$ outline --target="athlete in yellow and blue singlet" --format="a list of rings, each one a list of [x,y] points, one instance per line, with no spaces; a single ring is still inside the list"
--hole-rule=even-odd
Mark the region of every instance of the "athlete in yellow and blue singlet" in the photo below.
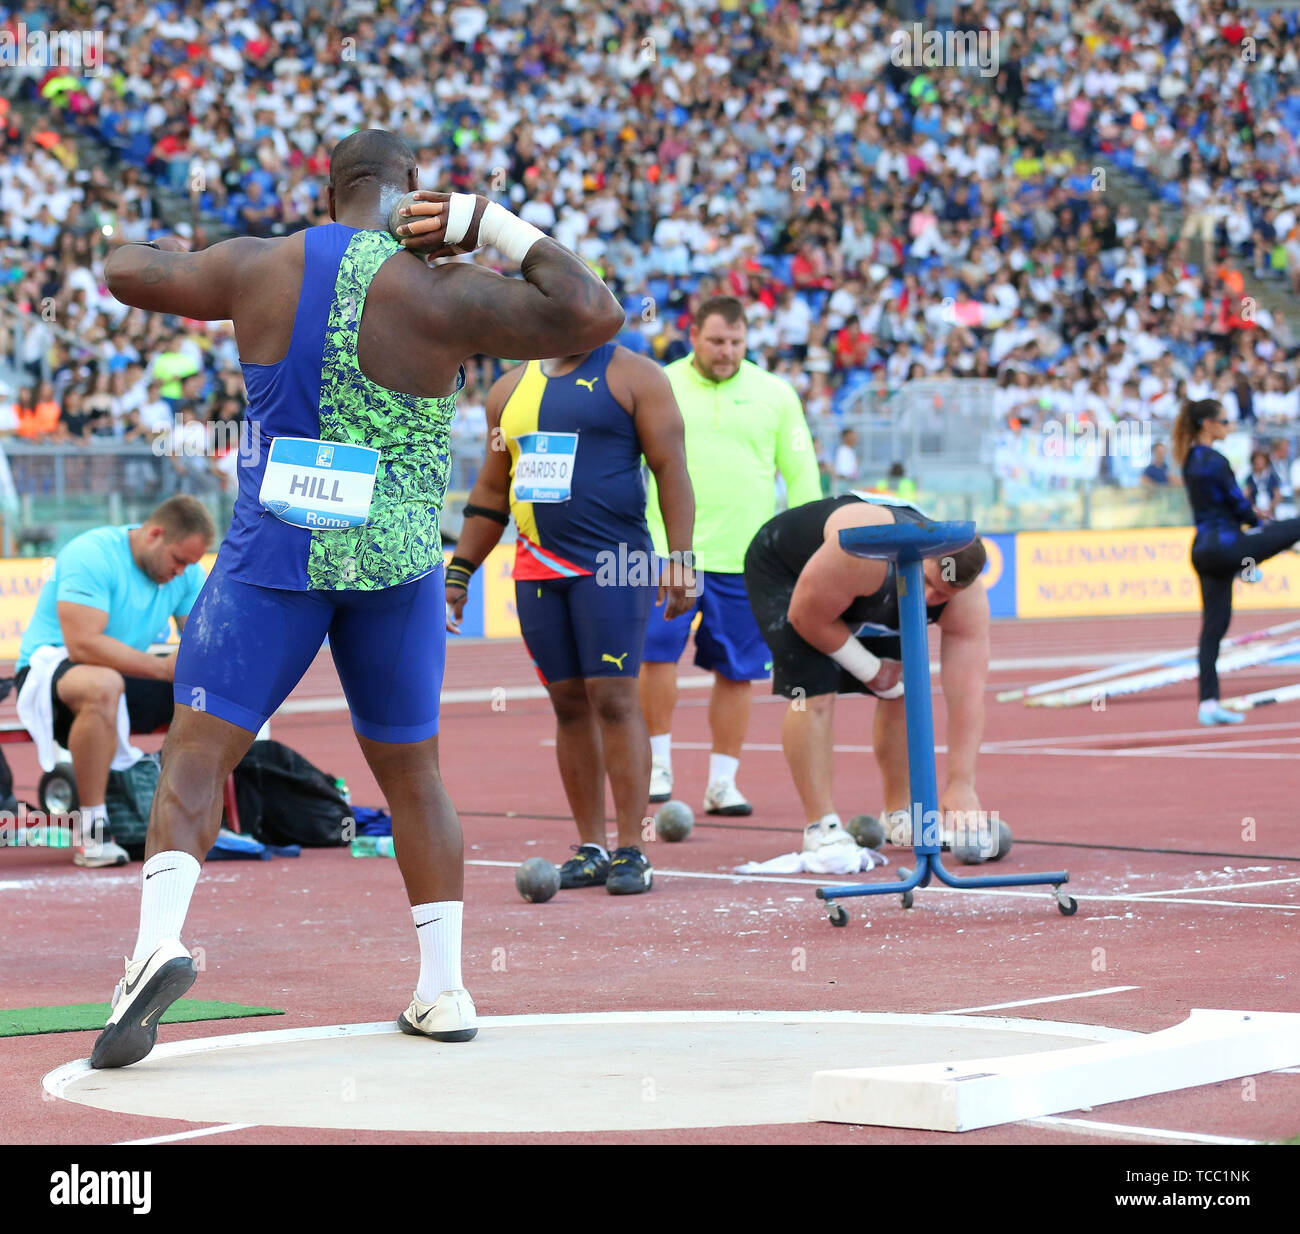
[[[465,528],[448,571],[448,601],[454,622],[465,602],[467,584],[513,515],[518,533],[513,572],[520,629],[557,714],[557,754],[566,792],[583,845],[561,868],[561,888],[603,885],[614,895],[649,890],[650,867],[639,847],[649,788],[649,743],[639,706],[637,681],[647,621],[658,590],[673,614],[687,608],[686,578],[662,580],[646,522],[642,454],[657,478],[670,550],[689,551],[695,509],[685,459],[682,422],[668,380],[658,365],[612,343],[592,352],[522,365],[499,380],[488,394],[489,447],[465,513]],[[607,770],[617,813],[619,844],[612,857],[606,853],[605,780]]]

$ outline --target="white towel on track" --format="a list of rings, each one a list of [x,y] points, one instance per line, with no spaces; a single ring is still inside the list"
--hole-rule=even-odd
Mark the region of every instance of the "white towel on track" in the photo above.
[[[817,850],[785,854],[763,862],[749,862],[735,868],[737,874],[791,874],[803,872],[817,874],[846,874],[868,871],[879,865],[888,865],[888,858],[878,851],[845,844],[834,844]]]

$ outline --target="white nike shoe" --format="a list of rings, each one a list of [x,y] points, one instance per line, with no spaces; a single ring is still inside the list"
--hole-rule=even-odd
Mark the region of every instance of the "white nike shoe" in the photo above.
[[[477,1035],[476,1010],[469,993],[463,989],[445,991],[432,1003],[424,1003],[414,996],[411,1004],[399,1017],[397,1023],[402,1032],[411,1035],[423,1035],[442,1042],[467,1042]]]
[[[112,1000],[112,1015],[96,1041],[91,1056],[91,1067],[98,1069],[124,1067],[143,1059],[154,1047],[160,1016],[190,988],[197,976],[197,968],[187,949],[177,940],[164,940],[146,959],[135,962],[125,960],[125,976],[116,986]]]
[[[753,807],[740,792],[732,780],[719,779],[709,785],[704,798],[704,811],[709,815],[732,816],[748,816],[752,814]]]
[[[673,777],[671,766],[656,760],[652,760],[649,801],[653,803],[661,803],[670,800],[673,787]]]
[[[911,829],[912,817],[910,811],[904,810],[891,811],[885,811],[880,816],[880,820],[885,828],[887,844],[897,847],[912,847]]]
[[[856,839],[844,827],[841,823],[820,821],[806,826],[803,832],[803,852],[811,852],[842,845],[851,845],[855,851],[858,847]]]
[[[104,840],[97,843],[93,843],[77,847],[74,853],[74,865],[87,868],[103,868],[123,866],[129,862],[129,854],[112,840]]]

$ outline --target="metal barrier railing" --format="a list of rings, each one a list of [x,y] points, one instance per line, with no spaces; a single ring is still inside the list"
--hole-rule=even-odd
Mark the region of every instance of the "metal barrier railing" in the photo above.
[[[156,452],[152,443],[93,439],[83,444],[7,441],[0,447],[0,553],[7,556],[47,555],[89,527],[140,521],[161,501],[178,492],[189,492],[206,502],[221,533],[229,524],[235,496],[209,469],[210,457],[180,459]],[[983,531],[1002,532],[1056,529],[1098,529],[1184,525],[1190,517],[1183,489],[1139,486],[1137,461],[1109,484],[1087,481],[1039,484],[997,477],[992,463],[964,463],[960,451],[951,456],[923,450],[905,459],[919,459],[900,486],[888,476],[888,462],[898,461],[896,454],[879,452],[880,466],[853,479],[831,483],[833,493],[850,488],[894,489],[937,519],[975,521]],[[463,509],[481,456],[468,451],[458,461],[444,504],[442,525],[449,538],[459,535]],[[862,431],[864,440],[896,442],[893,426],[873,425],[865,418],[848,423]]]
[[[223,534],[233,511],[234,496],[209,469],[210,456],[183,457],[156,453],[151,443],[92,439],[82,444],[7,441],[1,448],[12,482],[6,488],[9,500],[3,523],[3,552],[8,556],[49,555],[78,533],[96,526],[141,522],[160,502],[177,493],[189,493],[201,499]]]

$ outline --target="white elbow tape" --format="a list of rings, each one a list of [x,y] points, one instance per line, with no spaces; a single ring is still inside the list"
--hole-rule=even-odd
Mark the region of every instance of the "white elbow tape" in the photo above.
[[[494,201],[485,210],[479,225],[479,242],[481,246],[493,245],[511,264],[521,264],[532,246],[538,241],[546,238],[543,232],[515,215]]]
[[[846,642],[836,651],[830,654],[830,658],[836,661],[839,665],[865,684],[869,683],[879,672],[882,665],[881,660],[871,653],[851,634]]]

